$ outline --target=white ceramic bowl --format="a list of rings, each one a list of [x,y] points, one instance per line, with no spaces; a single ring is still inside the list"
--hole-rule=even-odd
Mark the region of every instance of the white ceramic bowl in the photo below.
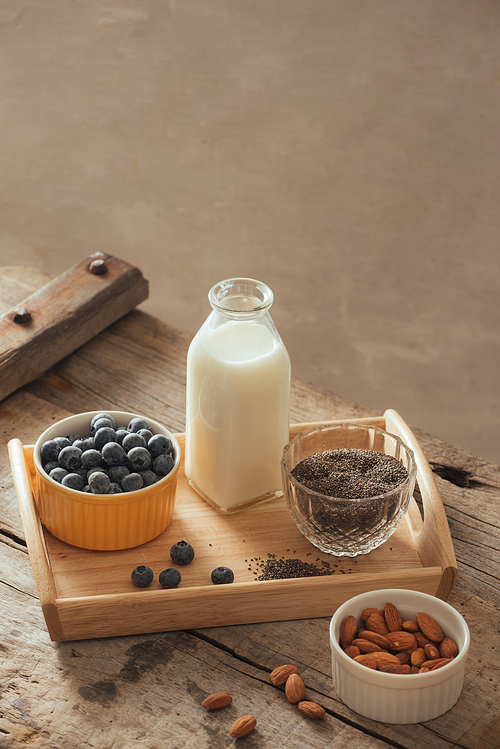
[[[334,687],[339,697],[349,708],[368,718],[385,723],[408,724],[424,722],[435,718],[447,712],[457,701],[461,694],[470,639],[468,626],[462,616],[450,605],[441,599],[416,591],[401,589],[385,589],[364,593],[350,599],[339,607],[332,618],[330,626],[330,643],[332,655],[332,675]],[[347,655],[339,644],[341,624],[348,615],[354,615],[361,624],[360,616],[363,610],[371,607],[383,609],[387,602],[394,603],[405,620],[415,619],[417,612],[423,612],[432,617],[442,629],[445,635],[455,640],[460,652],[450,664],[429,673],[400,675],[380,672],[359,664]]]

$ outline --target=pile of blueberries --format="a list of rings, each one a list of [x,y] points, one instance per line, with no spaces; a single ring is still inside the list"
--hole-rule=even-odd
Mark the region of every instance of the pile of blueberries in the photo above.
[[[74,490],[96,494],[113,494],[133,491],[152,485],[170,473],[175,463],[175,449],[171,440],[162,434],[154,434],[146,420],[140,417],[133,417],[126,428],[117,428],[113,417],[106,413],[100,413],[92,418],[88,436],[74,435],[66,437],[56,437],[43,443],[41,447],[41,459],[44,470],[51,478],[64,486]]]

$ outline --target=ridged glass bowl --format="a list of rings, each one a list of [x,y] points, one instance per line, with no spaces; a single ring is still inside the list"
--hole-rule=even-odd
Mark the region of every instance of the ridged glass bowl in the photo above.
[[[315,546],[325,552],[338,556],[355,556],[368,553],[382,544],[393,534],[406,513],[415,485],[417,468],[413,452],[397,437],[377,427],[346,422],[320,425],[299,434],[284,448],[281,465],[283,490],[290,513],[301,533]],[[298,464],[309,456],[346,448],[358,450],[367,450],[392,456],[406,469],[406,479],[388,491],[368,497],[352,497],[333,496],[315,491],[299,481],[292,473]]]

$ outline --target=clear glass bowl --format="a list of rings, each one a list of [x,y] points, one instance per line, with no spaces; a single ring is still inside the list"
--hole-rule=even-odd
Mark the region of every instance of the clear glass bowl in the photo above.
[[[353,557],[368,553],[382,544],[393,534],[406,513],[415,485],[417,469],[413,452],[397,437],[377,427],[346,422],[320,425],[299,434],[284,448],[281,464],[283,490],[289,511],[302,534],[317,548],[332,555]],[[308,488],[292,475],[293,469],[308,456],[327,451],[346,448],[376,451],[394,457],[407,470],[407,478],[390,491],[370,497],[360,498],[345,498],[326,495]]]

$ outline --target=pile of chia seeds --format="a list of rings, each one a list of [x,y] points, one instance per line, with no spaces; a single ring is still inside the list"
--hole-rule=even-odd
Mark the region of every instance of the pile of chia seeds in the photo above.
[[[291,472],[293,477],[305,487],[325,497],[312,496],[300,486],[295,487],[297,509],[307,523],[313,526],[318,534],[326,534],[325,538],[347,539],[354,544],[368,533],[373,533],[384,525],[391,525],[397,517],[400,507],[400,494],[396,491],[383,502],[377,497],[394,490],[408,478],[407,470],[397,459],[389,455],[370,450],[345,448],[315,453],[302,460]]]
[[[407,469],[392,456],[372,450],[343,448],[316,453],[302,460],[291,472],[298,481],[313,491],[332,497],[351,499],[374,497],[392,490],[408,478]]]
[[[336,572],[345,573],[343,569],[338,570],[339,564],[330,562],[317,558],[316,561],[319,565],[313,562],[306,562],[298,558],[286,558],[283,556],[278,558],[276,554],[268,553],[268,559],[254,558],[250,559],[250,565],[254,564],[256,568],[252,571],[258,581],[301,578],[318,577],[332,575]]]

